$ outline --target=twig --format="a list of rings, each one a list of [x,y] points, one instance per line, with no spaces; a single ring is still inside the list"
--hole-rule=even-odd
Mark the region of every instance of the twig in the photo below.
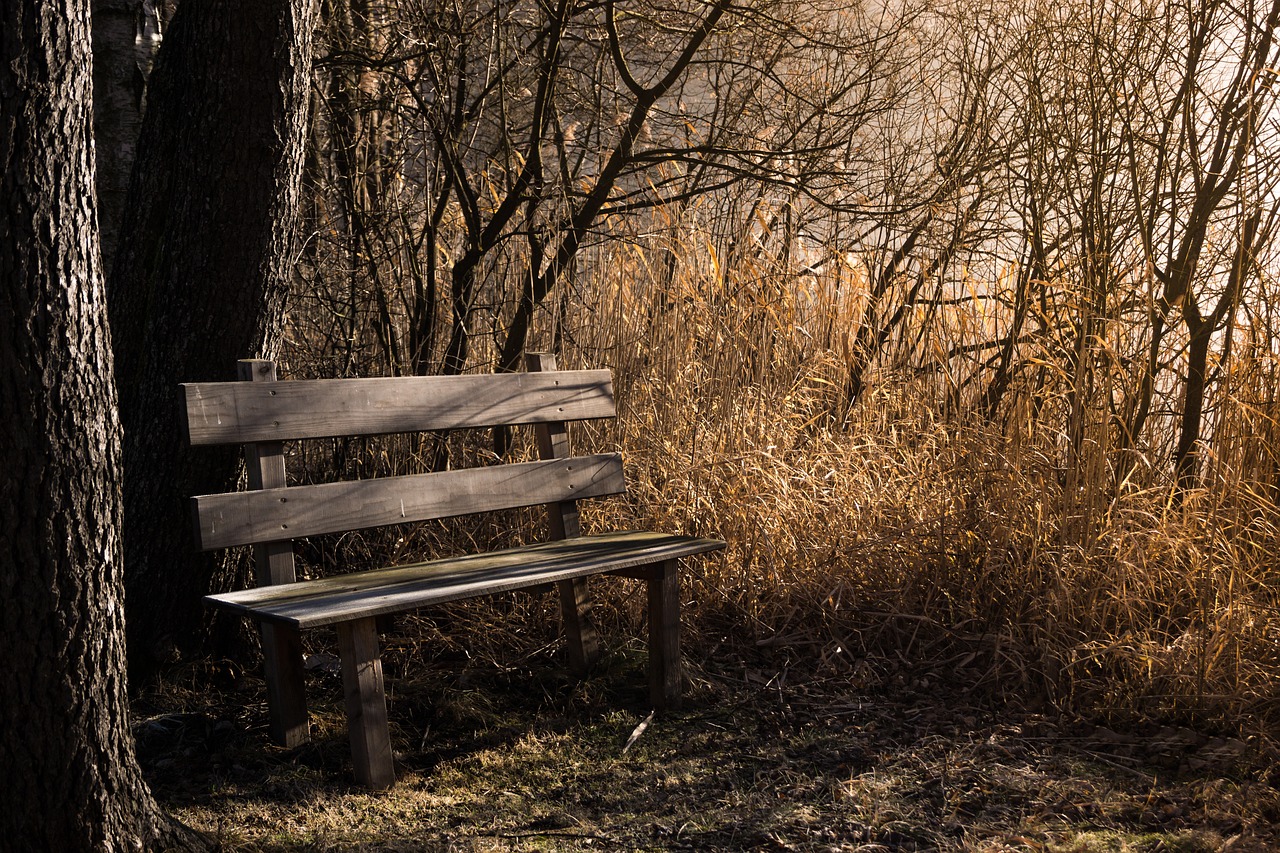
[[[491,837],[518,840],[541,837],[555,837],[589,839],[611,842],[615,841],[612,837],[598,834],[566,831],[546,830],[518,833],[478,833]]]
[[[1064,743],[1063,746],[1067,749],[1078,753],[1116,769],[1129,773],[1150,785],[1154,785],[1157,781],[1155,777],[1135,768],[1127,766],[1098,753],[1090,750]]]
[[[647,729],[654,717],[656,711],[651,711],[646,718],[639,723],[632,732],[622,750],[622,754],[626,754],[628,751]]]

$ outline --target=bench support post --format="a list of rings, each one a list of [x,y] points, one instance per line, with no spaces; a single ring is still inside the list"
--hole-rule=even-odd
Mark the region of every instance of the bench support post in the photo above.
[[[579,676],[585,675],[598,658],[599,648],[597,635],[590,617],[592,602],[585,577],[557,583],[560,600],[563,629],[565,634],[569,669]]]
[[[680,601],[678,561],[668,560],[653,568],[652,573],[646,581],[648,589],[649,651],[649,679],[650,699],[654,708],[659,711],[678,710],[681,704]]]
[[[375,617],[369,617],[337,625],[347,715],[355,778],[359,784],[372,789],[387,789],[396,781],[390,743],[383,675],[379,652]]]
[[[598,637],[590,618],[591,600],[586,578],[558,582],[563,628],[565,634],[569,667],[576,674],[584,676],[599,656]],[[556,540],[581,536],[581,529],[576,501],[566,501],[546,505],[546,509],[550,538]],[[567,426],[563,421],[536,425],[535,433],[541,459],[569,458],[571,454]],[[547,353],[526,353],[526,370],[531,372],[556,371],[556,355]]]
[[[308,712],[306,705],[301,641],[298,631],[282,625],[261,624],[261,631],[264,656],[264,676],[267,687],[271,739],[277,744],[289,749],[309,742]],[[245,445],[247,482],[251,489],[279,488],[287,485],[283,446],[279,441]],[[257,587],[295,582],[296,576],[292,540],[257,545],[253,550]],[[276,382],[276,364],[270,360],[246,359],[237,362],[238,379],[242,381]]]
[[[261,630],[270,725],[270,734],[273,742],[289,749],[309,742],[310,737],[302,661],[303,656],[300,632],[286,625],[261,624]]]

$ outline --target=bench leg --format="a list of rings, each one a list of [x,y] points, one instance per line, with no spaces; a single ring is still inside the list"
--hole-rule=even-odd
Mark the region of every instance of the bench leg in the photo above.
[[[337,624],[348,723],[355,777],[359,784],[372,789],[384,789],[395,783],[392,753],[390,745],[383,676],[379,652],[375,617]]]
[[[567,644],[569,668],[578,675],[585,675],[598,658],[599,647],[597,635],[590,618],[591,601],[585,577],[557,582],[561,603],[562,621]]]
[[[285,625],[263,624],[261,628],[270,723],[270,735],[275,744],[288,748],[299,746],[309,741],[308,715],[305,695],[301,640],[298,630]]]
[[[681,703],[680,618],[678,562],[671,560],[654,567],[653,573],[646,582],[648,590],[649,644],[649,686],[651,703],[656,710],[678,710]]]

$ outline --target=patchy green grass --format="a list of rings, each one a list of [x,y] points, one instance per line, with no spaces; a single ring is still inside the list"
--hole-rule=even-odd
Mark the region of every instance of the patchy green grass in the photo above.
[[[1158,725],[1122,732],[983,702],[958,683],[914,689],[860,685],[850,676],[803,676],[763,659],[725,657],[695,665],[686,709],[638,729],[646,717],[642,648],[630,645],[608,655],[591,679],[572,681],[545,652],[502,666],[439,656],[428,669],[392,641],[387,654],[393,739],[401,780],[391,792],[370,795],[352,785],[338,677],[320,666],[308,674],[313,710],[313,743],[286,751],[268,744],[261,683],[245,676],[220,689],[209,672],[186,671],[137,703],[139,748],[155,792],[176,816],[216,838],[224,850],[310,851],[507,850],[1033,850],[1060,853],[1280,850],[1280,793],[1260,751],[1229,737]]]

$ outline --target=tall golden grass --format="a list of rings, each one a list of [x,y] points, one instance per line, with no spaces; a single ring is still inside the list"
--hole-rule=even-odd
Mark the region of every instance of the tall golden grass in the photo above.
[[[760,269],[719,270],[704,247],[685,257],[676,274],[651,268],[635,249],[613,250],[562,318],[567,362],[613,367],[622,408],[612,439],[626,451],[632,498],[601,510],[600,524],[642,524],[725,538],[730,548],[693,575],[693,630],[707,637],[727,629],[767,647],[788,646],[815,665],[849,673],[949,672],[1014,697],[1121,717],[1194,719],[1262,733],[1280,721],[1280,544],[1270,442],[1276,414],[1244,401],[1274,398],[1262,392],[1275,364],[1260,359],[1232,371],[1233,388],[1219,390],[1219,414],[1202,488],[1179,496],[1167,475],[1114,483],[1119,463],[1104,416],[1094,416],[1070,471],[1064,461],[1066,423],[1012,391],[1003,408],[1015,414],[993,423],[963,406],[943,405],[963,377],[881,362],[865,397],[843,419],[841,393],[863,288],[855,269],[836,269],[819,276],[787,276]]]
[[[1217,414],[1203,488],[1178,495],[1163,462],[1151,460],[1141,476],[1125,478],[1105,414],[1091,412],[1072,456],[1062,390],[1013,386],[994,421],[981,416],[959,368],[879,359],[862,398],[851,409],[842,395],[867,288],[856,266],[836,263],[815,275],[788,274],[759,258],[724,270],[710,245],[693,241],[655,253],[629,242],[606,243],[541,314],[530,348],[558,348],[561,367],[611,367],[621,412],[614,424],[577,426],[583,445],[613,444],[625,451],[629,496],[586,508],[589,526],[638,526],[724,537],[728,551],[693,568],[686,591],[688,643],[704,649],[726,637],[786,654],[789,660],[859,682],[939,676],[1018,700],[1122,718],[1194,721],[1259,735],[1280,724],[1280,532],[1275,497],[1273,359],[1255,349],[1240,354],[1214,400]],[[441,547],[446,534],[488,542],[511,534],[501,523],[481,530],[461,526],[370,548],[370,560]],[[938,338],[990,333],[985,318],[958,314],[925,331]],[[600,615],[640,610],[620,587],[605,586]],[[289,357],[297,364],[315,358],[296,342]],[[517,610],[515,618],[541,619],[546,609]]]

